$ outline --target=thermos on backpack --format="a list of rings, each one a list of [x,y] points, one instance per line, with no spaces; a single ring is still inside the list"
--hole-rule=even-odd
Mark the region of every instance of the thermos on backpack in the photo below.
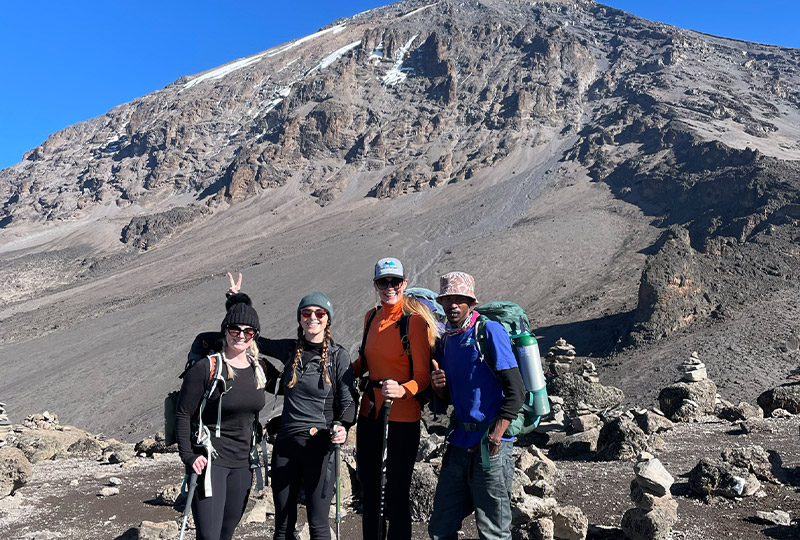
[[[512,335],[511,337],[522,376],[528,395],[525,405],[531,407],[536,414],[542,416],[549,414],[550,408],[546,390],[546,382],[544,377],[538,345],[536,338],[526,330],[522,320],[520,320],[522,333]]]

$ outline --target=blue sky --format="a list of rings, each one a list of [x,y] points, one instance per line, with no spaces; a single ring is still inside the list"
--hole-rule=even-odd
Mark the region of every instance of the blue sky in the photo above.
[[[160,88],[185,75],[194,74],[311,33],[338,18],[348,16],[388,3],[374,0],[321,1],[303,0],[280,2],[265,0],[138,0],[134,2],[71,0],[3,0],[0,16],[0,169],[21,161],[23,153],[39,145],[48,135],[72,124],[100,115],[114,107]],[[722,36],[800,48],[800,0],[609,0],[604,3],[650,19]]]

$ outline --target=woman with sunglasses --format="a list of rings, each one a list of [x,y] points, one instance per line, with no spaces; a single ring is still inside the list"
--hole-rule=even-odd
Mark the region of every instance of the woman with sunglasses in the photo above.
[[[365,317],[365,327],[359,359],[353,365],[355,373],[368,379],[360,408],[357,426],[357,461],[363,513],[362,532],[364,540],[383,539],[388,532],[388,540],[410,540],[412,531],[409,501],[410,484],[420,438],[421,403],[414,397],[429,387],[431,353],[436,337],[434,316],[421,303],[403,295],[407,282],[401,262],[394,258],[383,258],[375,266],[373,283],[381,304],[369,311]],[[381,513],[381,482],[384,441],[384,419],[387,400],[392,400],[388,421],[385,502]],[[402,341],[400,325],[408,322],[408,341],[411,360]]]
[[[222,338],[215,354],[210,354],[190,367],[184,374],[176,414],[176,431],[180,457],[189,472],[199,476],[195,495],[190,503],[199,540],[231,539],[245,509],[252,481],[250,454],[259,412],[265,405],[265,380],[264,366],[259,362],[256,340],[260,327],[258,316],[246,294],[232,295],[226,304],[227,312],[221,324]],[[213,391],[204,403],[203,399],[207,388],[213,387]]]
[[[344,444],[347,434],[346,429],[354,424],[356,391],[349,353],[331,339],[331,327],[334,310],[330,300],[323,292],[313,291],[300,300],[296,313],[298,324],[297,339],[275,339],[259,338],[258,343],[262,352],[281,361],[285,365],[281,373],[269,364],[269,380],[278,379],[276,393],[284,393],[283,410],[273,449],[271,467],[272,490],[275,508],[275,540],[295,539],[298,495],[302,487],[304,493],[311,540],[330,540],[330,529],[328,515],[335,486],[332,445]],[[230,273],[231,287],[227,294],[237,293],[241,285],[241,275],[236,283]]]

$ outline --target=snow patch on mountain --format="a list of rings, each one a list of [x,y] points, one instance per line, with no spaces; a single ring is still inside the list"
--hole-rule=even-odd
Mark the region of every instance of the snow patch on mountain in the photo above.
[[[343,56],[343,55],[359,46],[362,41],[358,40],[344,46],[325,57],[317,66],[309,71],[312,72],[316,70],[320,71],[330,66],[334,62]]]
[[[395,62],[392,68],[387,72],[382,81],[385,86],[393,86],[401,82],[406,79],[408,73],[413,73],[413,68],[403,68],[403,62],[404,58],[412,44],[420,34],[414,34],[404,46],[399,49],[395,55]]]

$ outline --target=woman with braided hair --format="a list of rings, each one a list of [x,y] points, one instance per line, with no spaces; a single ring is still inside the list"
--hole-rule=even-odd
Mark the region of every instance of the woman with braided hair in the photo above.
[[[294,539],[299,491],[303,488],[311,540],[330,540],[328,514],[335,488],[332,445],[345,443],[348,428],[355,423],[356,389],[349,353],[331,339],[331,327],[334,311],[330,300],[323,292],[313,291],[300,300],[296,313],[298,324],[297,339],[269,339],[259,336],[258,347],[261,352],[280,361],[284,367],[280,372],[268,363],[268,381],[277,380],[274,391],[284,396],[281,420],[273,448],[271,467],[272,490],[275,508],[275,540]],[[241,274],[237,283],[229,273],[231,284],[228,295],[238,293],[241,283]]]

